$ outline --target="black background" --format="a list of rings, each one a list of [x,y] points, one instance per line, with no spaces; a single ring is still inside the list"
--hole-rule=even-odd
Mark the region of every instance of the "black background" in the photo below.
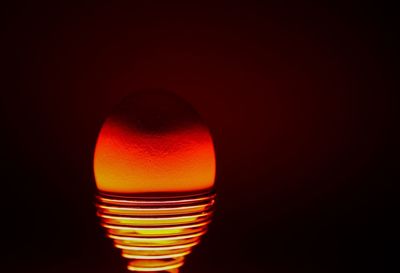
[[[325,4],[299,2],[280,4],[181,4],[144,2],[127,5],[95,4],[78,5],[34,2],[4,6],[3,63],[5,68],[1,97],[2,211],[1,272],[125,272],[125,263],[98,225],[93,204],[95,189],[92,172],[92,156],[96,137],[103,121],[114,105],[130,92],[144,88],[161,88],[171,90],[192,104],[209,124],[215,140],[217,159],[218,210],[210,230],[203,242],[188,258],[182,272],[192,273],[219,272],[390,272],[389,261],[391,254],[387,243],[392,241],[388,212],[395,199],[389,196],[395,163],[392,159],[394,122],[392,115],[394,108],[392,59],[394,55],[394,8],[384,4],[348,3]]]

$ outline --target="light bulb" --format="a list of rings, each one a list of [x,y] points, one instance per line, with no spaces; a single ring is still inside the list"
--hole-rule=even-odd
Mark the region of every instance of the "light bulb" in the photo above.
[[[98,136],[94,157],[94,174],[98,190],[97,201],[97,209],[102,225],[106,229],[108,237],[113,239],[115,247],[121,249],[122,256],[128,259],[128,269],[132,271],[147,272],[158,272],[162,271],[177,272],[184,263],[184,259],[200,241],[200,237],[206,232],[212,216],[214,204],[215,156],[214,148],[210,132],[196,111],[184,101],[170,93],[162,91],[148,91],[133,94],[122,101],[105,121]]]

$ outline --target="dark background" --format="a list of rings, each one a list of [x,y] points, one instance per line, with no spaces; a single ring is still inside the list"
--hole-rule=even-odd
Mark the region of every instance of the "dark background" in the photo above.
[[[223,5],[154,3],[123,5],[78,5],[33,2],[29,4],[3,5],[3,85],[1,89],[1,139],[2,207],[1,272],[115,272],[125,272],[125,263],[98,225],[93,204],[95,189],[92,172],[92,156],[97,134],[104,119],[115,104],[132,91],[144,88],[161,88],[173,91],[193,105],[210,125],[216,145],[217,159],[218,210],[210,230],[203,242],[188,258],[182,272],[191,273],[220,272],[283,272],[391,272],[389,242],[393,241],[388,213],[395,200],[390,194],[395,168],[392,157],[394,124],[392,113],[394,109],[392,65],[395,9],[382,2],[373,4],[344,2],[330,5],[318,3],[250,4],[227,3]]]

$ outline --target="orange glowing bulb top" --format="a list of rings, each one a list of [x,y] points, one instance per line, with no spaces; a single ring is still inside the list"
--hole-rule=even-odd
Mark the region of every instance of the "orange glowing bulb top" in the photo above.
[[[188,192],[207,190],[213,188],[215,177],[215,156],[213,142],[208,128],[202,121],[199,115],[191,106],[171,93],[160,91],[150,91],[133,94],[121,102],[106,120],[102,127],[97,140],[94,157],[94,173],[97,186],[102,192],[126,194]]]

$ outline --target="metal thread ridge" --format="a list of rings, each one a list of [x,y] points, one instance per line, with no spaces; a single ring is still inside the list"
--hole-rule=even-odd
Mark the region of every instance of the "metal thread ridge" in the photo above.
[[[129,271],[148,272],[158,272],[163,271],[178,272],[178,268],[183,265],[185,256],[191,253],[193,247],[200,242],[200,237],[206,233],[214,209],[215,193],[210,192],[202,195],[194,195],[170,198],[144,198],[124,197],[100,194],[97,195],[97,213],[101,220],[101,225],[107,230],[107,236],[113,240],[115,247],[121,250],[122,256],[128,259],[128,267]]]

